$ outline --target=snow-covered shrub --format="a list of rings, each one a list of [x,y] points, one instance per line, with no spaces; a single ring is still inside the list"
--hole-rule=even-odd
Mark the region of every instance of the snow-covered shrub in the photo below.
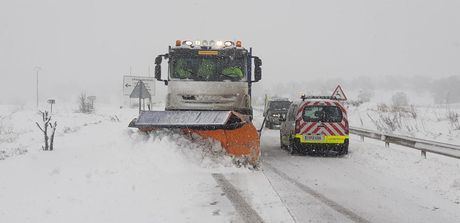
[[[346,102],[349,106],[350,105],[354,107],[359,107],[362,103],[363,105],[363,102],[359,100],[349,100]]]
[[[364,103],[366,102],[370,102],[370,101],[374,95],[374,92],[369,89],[363,89],[362,91],[361,89],[357,97],[359,101]]]
[[[49,115],[48,111],[42,112],[41,110],[40,112],[42,116],[42,125],[40,125],[37,121],[36,123],[37,127],[41,130],[44,136],[44,141],[45,145],[43,146],[42,147],[43,150],[48,151],[48,150],[52,151],[54,146],[54,139],[55,131],[57,126],[57,122],[55,121],[54,123],[50,123],[52,117]],[[49,138],[48,133],[48,128],[52,129],[51,130],[51,135]]]
[[[378,104],[377,107],[377,111],[382,112],[388,112],[390,111],[390,107],[387,105],[383,103],[382,104]]]
[[[403,107],[408,106],[408,98],[406,94],[407,93],[401,92],[396,92],[392,97],[392,102],[394,107]]]
[[[432,82],[430,86],[431,89],[430,89],[434,99],[436,103],[441,104],[459,103],[460,101],[460,88],[457,86],[460,86],[460,76],[449,76],[451,77],[441,78]]]
[[[418,115],[417,114],[417,110],[415,106],[413,105],[411,105],[408,111],[408,112],[411,116],[413,119],[417,119]]]
[[[401,129],[402,125],[402,118],[399,112],[380,112],[377,118],[372,117],[369,113],[368,116],[370,120],[371,120],[379,131],[388,132],[393,132],[399,129]]]
[[[458,113],[450,110],[448,110],[447,113],[447,119],[449,122],[452,128],[456,130],[460,130],[460,126],[459,115]]]
[[[78,103],[79,107],[78,112],[85,113],[90,113],[94,111],[94,102],[96,98],[95,96],[88,96],[88,98],[85,92],[81,93],[78,99]]]

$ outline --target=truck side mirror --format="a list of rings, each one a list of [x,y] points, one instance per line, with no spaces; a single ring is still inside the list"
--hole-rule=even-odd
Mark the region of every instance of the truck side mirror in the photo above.
[[[155,64],[157,65],[161,65],[162,61],[162,56],[164,55],[160,55],[156,57],[155,60]]]
[[[162,81],[161,78],[161,65],[157,65],[159,64],[155,65],[155,79],[159,80],[157,81]]]
[[[262,74],[262,70],[261,68],[262,64],[262,60],[258,57],[253,57],[254,59],[255,71],[254,69],[255,82],[257,82],[261,80]]]
[[[164,85],[168,85],[168,80],[162,80],[161,77],[161,69],[162,57],[165,55],[158,55],[155,59],[155,79],[159,81],[162,81],[166,84]]]

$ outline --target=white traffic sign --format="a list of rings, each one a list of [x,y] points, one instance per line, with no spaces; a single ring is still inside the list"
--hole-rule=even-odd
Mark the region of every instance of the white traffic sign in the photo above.
[[[133,91],[139,81],[143,82],[147,91],[153,96],[155,95],[155,81],[154,77],[140,76],[134,76],[127,75],[123,76],[123,95],[129,97]]]
[[[339,100],[347,100],[347,98],[343,90],[339,84],[335,89],[333,93],[332,92],[332,96],[337,98]]]

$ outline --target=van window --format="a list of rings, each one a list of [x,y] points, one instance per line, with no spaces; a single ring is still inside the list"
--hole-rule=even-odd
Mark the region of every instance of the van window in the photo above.
[[[338,107],[334,106],[306,106],[304,109],[303,116],[303,120],[306,122],[341,122],[342,120],[342,113],[340,109]]]

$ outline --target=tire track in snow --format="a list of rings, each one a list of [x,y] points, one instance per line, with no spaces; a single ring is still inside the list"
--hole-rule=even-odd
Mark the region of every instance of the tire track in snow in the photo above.
[[[218,184],[218,185],[222,187],[223,192],[225,192],[226,197],[230,200],[236,210],[241,216],[244,221],[248,223],[263,223],[264,221],[263,220],[259,215],[246,201],[238,192],[236,188],[222,175],[224,174],[213,173],[212,175]]]
[[[358,223],[371,223],[368,220],[358,215],[352,211],[344,207],[332,200],[328,198],[309,187],[303,184],[292,178],[285,173],[277,169],[266,162],[263,165],[279,176],[290,182],[296,186],[303,191],[315,198],[334,210],[342,214],[351,220]]]

